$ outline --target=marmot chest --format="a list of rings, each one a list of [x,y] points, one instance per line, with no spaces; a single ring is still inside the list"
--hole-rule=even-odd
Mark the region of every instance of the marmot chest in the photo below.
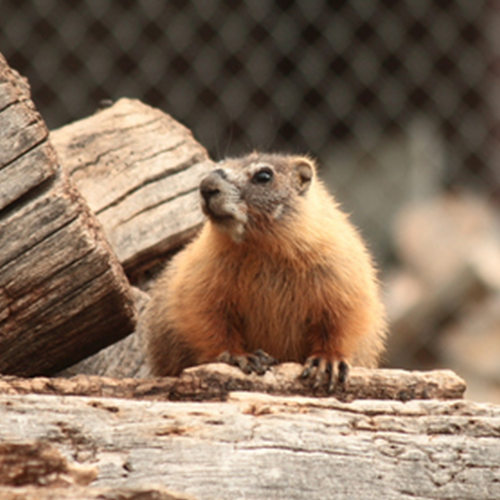
[[[315,295],[313,272],[305,270],[300,271],[289,265],[263,260],[248,262],[237,269],[233,277],[235,294],[227,298],[233,306],[238,323],[238,328],[248,351],[262,349],[281,360],[303,362],[306,356],[307,346],[307,334],[313,312],[312,300]]]

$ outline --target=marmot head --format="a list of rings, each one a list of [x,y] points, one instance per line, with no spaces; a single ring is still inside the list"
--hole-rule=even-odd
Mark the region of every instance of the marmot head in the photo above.
[[[217,228],[230,234],[234,241],[241,242],[249,234],[256,231],[263,232],[270,229],[275,222],[290,216],[297,207],[296,199],[306,194],[313,180],[315,173],[314,163],[309,158],[289,155],[253,153],[245,157],[225,160],[219,163],[217,168],[201,180],[200,187],[202,210]]]

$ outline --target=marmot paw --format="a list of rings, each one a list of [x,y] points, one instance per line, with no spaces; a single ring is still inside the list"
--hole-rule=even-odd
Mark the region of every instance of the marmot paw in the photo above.
[[[249,374],[253,372],[257,373],[259,375],[263,375],[270,367],[279,363],[276,359],[260,349],[253,353],[237,354],[233,354],[226,350],[217,357],[216,361],[239,367],[245,374]]]
[[[306,361],[300,377],[303,379],[310,379],[314,381],[313,388],[317,389],[321,387],[326,383],[328,392],[332,393],[337,385],[344,385],[347,379],[349,370],[349,364],[344,360],[333,359],[318,355],[314,355],[309,357]]]

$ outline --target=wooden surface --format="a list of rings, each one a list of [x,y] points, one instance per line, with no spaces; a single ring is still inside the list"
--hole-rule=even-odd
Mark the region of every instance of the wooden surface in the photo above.
[[[122,268],[112,252],[97,221],[66,175],[58,166],[55,153],[49,141],[46,126],[29,99],[29,92],[26,82],[10,69],[4,59],[0,55],[0,372],[24,375],[49,374],[68,366],[133,331],[137,319],[130,288]]]
[[[132,488],[142,485],[160,484],[169,489],[188,493],[200,499],[250,499],[323,500],[327,498],[358,500],[453,499],[498,500],[500,496],[500,407],[462,401],[411,401],[407,402],[364,400],[344,403],[332,398],[288,397],[249,393],[231,393],[226,403],[136,401],[123,399],[29,395],[0,395],[0,441],[7,443],[45,441],[66,458],[70,468],[78,465],[97,468],[97,477],[89,486],[93,488]]]
[[[171,492],[160,486],[156,487],[116,488],[69,487],[46,488],[30,487],[4,487],[0,486],[0,498],[3,500],[197,500],[190,495],[179,494]]]
[[[20,443],[0,442],[0,486],[22,486],[26,485],[47,486],[87,485],[97,478],[98,471],[95,467],[70,465],[64,456],[55,448],[46,442],[37,441]]]
[[[177,248],[196,232],[203,219],[199,202],[198,185],[202,176],[213,167],[205,149],[194,140],[190,131],[160,110],[151,108],[137,100],[121,99],[116,104],[89,117],[52,132],[51,137],[62,163],[100,221],[117,255],[129,273],[133,275],[143,268],[147,269],[159,257]]]
[[[302,380],[300,376],[303,367],[295,363],[285,363],[274,367],[263,376],[255,374],[246,375],[238,368],[223,364],[203,365],[187,369],[178,377],[168,377],[152,379],[122,379],[81,375],[70,378],[36,378],[28,379],[12,377],[0,377],[0,394],[17,394],[74,395],[100,397],[135,398],[157,400],[225,400],[231,391],[247,391],[260,392],[278,395],[327,395],[324,389],[312,389],[310,382]],[[353,368],[345,386],[334,391],[335,397],[347,401],[355,399],[392,399],[406,401],[412,399],[454,399],[462,397],[466,387],[464,381],[451,371],[446,370],[426,372],[409,372],[402,370]]]
[[[170,492],[163,488],[94,488],[89,486],[98,477],[99,469],[93,465],[85,465],[66,459],[54,445],[46,441],[25,441],[21,443],[5,442],[0,442],[0,499],[5,500],[9,499],[16,500],[52,500],[61,499],[82,500],[86,499],[117,500],[190,500],[187,496]]]
[[[57,166],[54,160],[54,153],[46,143],[48,131],[42,119],[35,109],[30,97],[28,84],[20,75],[9,68],[4,58],[0,55],[0,211],[13,202],[44,182],[54,177],[57,171]],[[36,161],[38,168],[31,168]]]
[[[135,332],[81,361],[55,375],[66,378],[78,375],[94,375],[115,378],[147,378],[152,376],[147,362],[144,348],[145,344],[139,327]],[[132,287],[132,290],[138,316],[141,315],[149,300],[149,296],[138,288]]]

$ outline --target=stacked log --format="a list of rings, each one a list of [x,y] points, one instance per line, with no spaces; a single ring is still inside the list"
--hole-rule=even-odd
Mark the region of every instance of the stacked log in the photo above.
[[[125,99],[85,119],[73,123],[51,133],[51,140],[62,163],[102,225],[115,253],[131,278],[135,281],[166,255],[176,250],[195,234],[204,219],[199,206],[198,186],[201,177],[213,167],[206,150],[196,141],[188,129],[158,109],[154,109],[137,100]]]
[[[136,323],[136,313],[130,286],[121,266],[110,247],[99,224],[83,198],[59,164],[45,125],[30,99],[27,83],[7,65],[6,61],[0,57],[0,372],[22,375],[50,374],[74,363],[132,332]]]

